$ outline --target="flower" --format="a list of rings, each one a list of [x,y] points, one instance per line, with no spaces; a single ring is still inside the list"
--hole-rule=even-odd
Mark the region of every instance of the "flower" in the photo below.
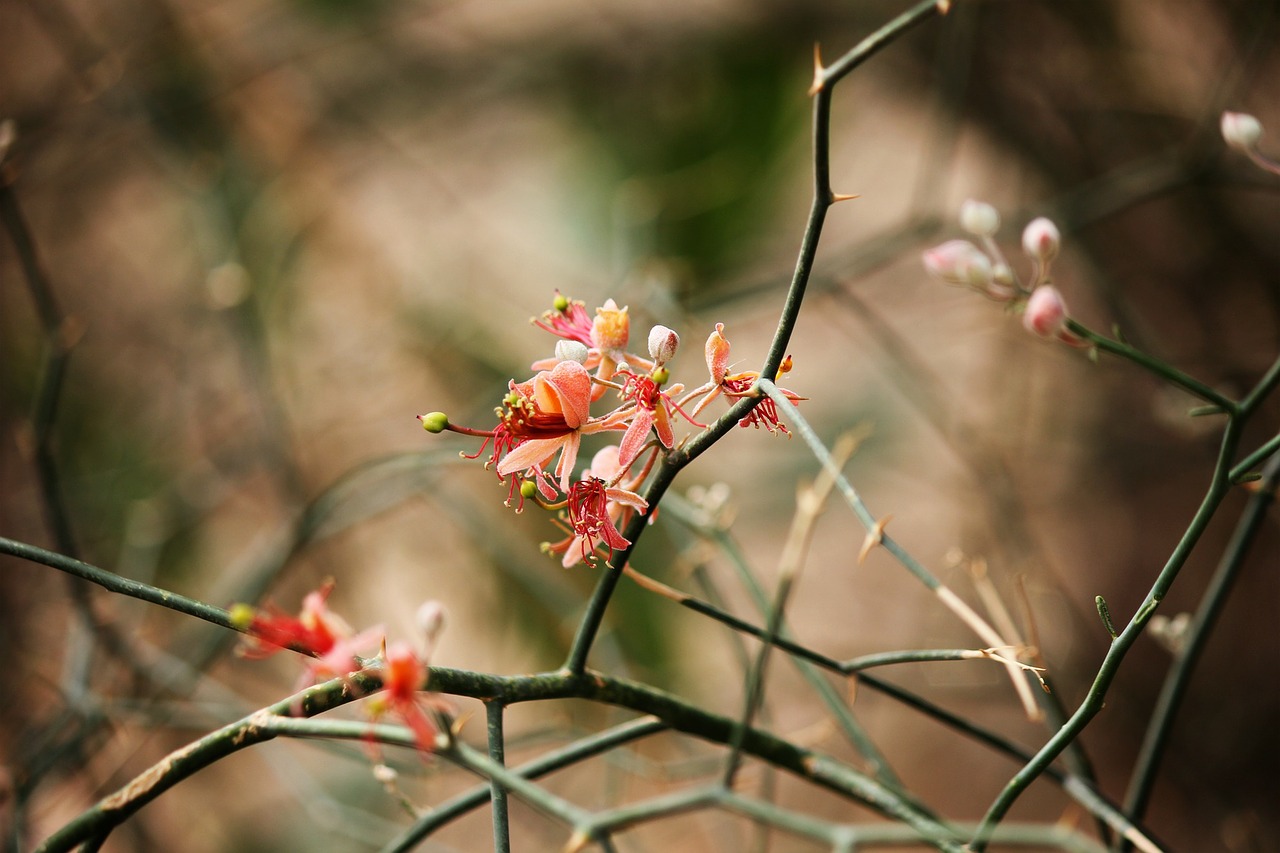
[[[589,412],[592,393],[592,380],[585,367],[574,361],[561,361],[550,370],[541,371],[525,383],[511,383],[506,408],[500,415],[509,449],[497,464],[499,478],[513,474],[534,478],[542,489],[541,470],[554,455],[560,453],[554,476],[558,479],[561,491],[567,494],[582,435],[618,428],[621,422],[617,417],[591,418]]]
[[[420,695],[428,680],[429,670],[407,642],[398,641],[385,649],[382,671],[383,692],[372,704],[371,713],[375,719],[388,711],[398,714],[413,733],[418,748],[424,752],[430,752],[434,745],[437,729],[426,708],[435,704]]]
[[[356,634],[344,620],[328,608],[327,599],[335,584],[329,580],[317,590],[306,595],[298,618],[289,616],[270,603],[261,612],[246,604],[235,605],[230,611],[232,621],[249,635],[240,653],[245,657],[257,659],[268,657],[286,648],[311,654],[315,658],[306,663],[313,681],[347,675],[363,668],[356,652],[378,641],[382,635],[381,627],[371,628]]]
[[[692,391],[680,402],[682,406],[701,394],[701,398],[692,410],[691,415],[695,417],[721,393],[727,398],[742,398],[755,394],[754,387],[760,376],[759,371],[746,371],[732,374],[728,374],[730,345],[724,334],[724,323],[717,323],[705,346],[706,361],[709,373],[709,382]],[[771,433],[779,432],[789,435],[789,429],[782,423],[775,401],[765,396],[750,412],[739,421],[739,427],[764,427]],[[776,378],[780,378],[792,369],[792,359],[788,355],[780,365]],[[793,403],[807,399],[785,388],[778,389]]]
[[[621,365],[626,364],[645,370],[652,368],[652,363],[625,351],[629,340],[629,316],[627,307],[619,308],[613,299],[607,299],[592,319],[582,302],[568,299],[557,291],[552,310],[533,320],[534,325],[562,338],[579,343],[587,347],[586,359],[578,359],[587,369],[596,369],[596,378],[602,381],[610,380]],[[532,363],[533,370],[548,370],[565,357],[558,348],[556,358]],[[598,400],[604,395],[606,386],[598,385],[593,389],[592,400]]]
[[[371,717],[375,719],[388,712],[396,712],[412,732],[418,748],[425,753],[431,751],[435,743],[437,728],[430,711],[449,711],[449,704],[442,699],[425,693],[430,676],[428,662],[445,622],[445,609],[438,601],[427,601],[418,609],[416,620],[424,638],[421,657],[409,643],[401,641],[383,647],[381,672],[382,690],[372,701],[369,709]]]
[[[632,544],[617,531],[636,512],[644,513],[649,507],[646,500],[630,489],[611,484],[623,473],[619,446],[609,445],[597,452],[581,480],[573,485],[567,499],[569,537],[556,544],[547,544],[544,549],[549,553],[563,553],[562,565],[567,569],[581,562],[592,562],[595,549],[601,545],[608,547],[611,559],[614,551],[623,549]]]
[[[637,375],[628,371],[619,371],[625,377],[620,396],[632,405],[630,412],[630,423],[621,441],[620,460],[622,466],[628,466],[639,454],[649,434],[651,427],[655,430],[662,445],[668,448],[673,447],[674,439],[669,410],[670,399],[661,389],[659,384],[651,375]]]

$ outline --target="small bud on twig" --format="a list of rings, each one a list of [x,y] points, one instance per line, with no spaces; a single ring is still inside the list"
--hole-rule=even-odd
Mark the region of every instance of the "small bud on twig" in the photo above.
[[[650,332],[648,340],[649,353],[658,368],[664,365],[675,355],[679,344],[679,335],[670,328],[660,325],[655,325]]]
[[[1262,126],[1257,118],[1249,114],[1225,111],[1221,117],[1221,133],[1228,146],[1235,149],[1249,154],[1255,150],[1263,132]]]
[[[967,232],[975,236],[984,237],[992,237],[1000,227],[1000,216],[996,209],[989,204],[971,199],[965,201],[960,208],[959,220],[962,228]]]
[[[1038,217],[1030,222],[1023,231],[1022,242],[1024,250],[1028,256],[1039,263],[1042,267],[1046,267],[1057,256],[1060,246],[1060,234],[1056,225],[1046,217]]]

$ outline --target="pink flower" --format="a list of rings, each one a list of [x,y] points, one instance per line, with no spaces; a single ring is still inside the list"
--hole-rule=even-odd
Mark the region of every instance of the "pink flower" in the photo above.
[[[615,481],[623,470],[618,446],[610,444],[597,453],[580,481],[574,484],[568,493],[567,510],[570,536],[558,544],[544,546],[549,553],[563,553],[562,565],[567,569],[581,562],[592,562],[596,548],[604,544],[609,550],[611,559],[614,551],[623,549],[632,544],[617,531],[636,512],[644,513],[648,508],[647,501],[632,490],[609,484]]]
[[[541,469],[559,452],[559,458],[554,474],[559,481],[561,491],[568,493],[570,480],[583,435],[621,427],[617,417],[591,418],[589,412],[592,394],[592,380],[585,367],[575,361],[561,361],[550,370],[540,372],[524,383],[511,383],[506,409],[502,414],[502,427],[512,447],[496,465],[499,477],[516,474],[537,479],[541,488]]]
[[[705,346],[706,361],[709,373],[709,382],[692,391],[681,401],[681,406],[702,395],[690,414],[695,417],[721,393],[727,398],[742,398],[750,395],[760,376],[759,371],[746,371],[732,374],[728,374],[730,345],[724,334],[724,323],[717,323]],[[781,421],[777,407],[772,399],[765,397],[738,424],[742,427],[764,427],[771,433],[779,432],[790,435],[789,431]],[[777,379],[792,369],[792,359],[788,355],[779,367]],[[787,389],[779,388],[789,400],[795,403],[806,399]]]
[[[596,379],[609,381],[621,365],[628,364],[644,370],[652,369],[653,364],[625,350],[629,341],[629,316],[627,307],[619,308],[613,299],[607,299],[592,319],[582,302],[565,298],[557,291],[553,310],[533,320],[534,325],[565,339],[579,342],[587,347],[587,356],[582,362],[587,369],[596,369]],[[561,358],[538,360],[531,365],[534,370],[549,370]],[[605,392],[606,385],[596,385],[592,391],[592,400],[599,400]]]

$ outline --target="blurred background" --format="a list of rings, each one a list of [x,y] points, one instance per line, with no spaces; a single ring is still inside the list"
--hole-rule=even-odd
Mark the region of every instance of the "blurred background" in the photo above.
[[[267,597],[289,612],[327,577],[338,581],[330,604],[351,623],[410,638],[418,604],[438,598],[450,611],[435,663],[507,674],[558,667],[595,576],[539,555],[538,542],[559,537],[542,511],[512,514],[492,473],[457,457],[472,441],[424,434],[413,416],[442,409],[456,422],[484,427],[506,388],[554,343],[528,323],[561,291],[594,307],[610,296],[631,309],[634,346],[659,321],[684,336],[672,373],[691,387],[705,381],[701,342],[722,321],[743,370],[759,364],[778,316],[811,197],[808,87],[815,41],[829,62],[906,6],[887,2],[612,2],[13,0],[0,4],[0,115],[17,129],[5,166],[71,348],[48,431],[37,414],[50,341],[11,236],[0,239],[0,535],[77,554],[102,567],[220,605]],[[874,512],[893,515],[892,534],[975,606],[974,558],[1027,631],[1021,587],[1058,696],[1074,709],[1107,648],[1093,596],[1127,621],[1196,509],[1213,466],[1221,420],[1185,416],[1194,401],[1125,364],[1032,339],[1002,307],[924,276],[919,251],[958,234],[954,211],[969,196],[998,205],[1011,258],[1026,220],[1049,214],[1065,233],[1055,280],[1079,320],[1125,338],[1225,392],[1243,395],[1280,352],[1280,182],[1223,147],[1216,125],[1223,109],[1243,110],[1280,129],[1280,43],[1272,1],[1078,2],[958,2],[858,70],[836,89],[831,139],[834,188],[862,196],[831,210],[787,377],[822,436],[870,432],[847,470]],[[293,689],[296,660],[242,661],[223,633],[128,599],[89,595],[103,634],[80,628],[70,583],[51,569],[0,558],[0,637],[9,678],[0,710],[0,816],[8,849],[26,849],[176,747]],[[1187,695],[1150,809],[1149,825],[1173,850],[1280,850],[1275,609],[1280,592],[1280,534],[1272,511]],[[409,822],[360,749],[278,742],[234,756],[143,809],[104,850],[375,850]],[[711,516],[769,591],[798,486],[818,468],[801,441],[737,430],[678,479],[670,511],[644,536],[634,567],[756,619],[729,555],[693,523]],[[835,503],[822,518],[789,615],[799,640],[837,659],[890,649],[974,646],[978,641],[882,551],[856,565],[863,534]],[[733,714],[740,707],[744,649],[727,630],[623,583],[591,663]],[[949,818],[977,820],[1016,766],[884,697],[863,689],[853,708],[908,786]],[[716,749],[665,735],[555,777],[550,786],[591,808],[672,789],[717,768]],[[1085,739],[1105,792],[1119,799],[1170,656],[1158,641],[1142,639]],[[1024,718],[1000,668],[970,662],[895,667],[885,677],[1034,749],[1046,734]],[[780,658],[772,666],[764,725],[845,759],[853,756],[810,684]],[[619,836],[621,850],[753,849],[762,836],[743,818],[698,812]],[[627,717],[612,709],[567,703],[512,708],[511,762]],[[1194,609],[1248,496],[1232,494],[1163,606],[1168,615]],[[472,784],[459,772],[397,756],[405,794],[424,808]],[[1041,783],[1017,804],[1015,819],[1087,821],[1055,787]],[[489,850],[489,816],[484,809],[442,831],[424,850]],[[854,820],[847,803],[779,778],[777,798],[830,820]],[[559,849],[563,828],[516,804],[519,849]],[[60,540],[40,474],[50,459],[69,522]],[[1245,436],[1248,449],[1275,433],[1280,407],[1270,402]],[[817,849],[777,834],[768,850]],[[743,785],[773,784],[754,766]]]

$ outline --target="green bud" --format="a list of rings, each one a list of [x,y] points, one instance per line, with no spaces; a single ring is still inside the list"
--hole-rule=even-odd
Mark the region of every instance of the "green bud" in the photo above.
[[[238,603],[231,606],[228,612],[229,618],[232,626],[240,630],[246,630],[251,626],[256,614],[255,608],[251,605],[243,603]]]
[[[531,480],[525,480],[521,483],[520,490],[521,497],[525,499],[530,499],[534,498],[538,491],[536,483]]]
[[[561,294],[557,293],[553,303],[553,309],[558,312],[562,313],[570,306],[570,300]]]
[[[657,367],[650,375],[654,382],[659,385],[663,385],[669,380],[670,376],[669,370],[665,367]]]
[[[434,434],[438,434],[446,430],[450,424],[447,415],[442,412],[432,412],[430,413],[418,416],[425,430]]]

